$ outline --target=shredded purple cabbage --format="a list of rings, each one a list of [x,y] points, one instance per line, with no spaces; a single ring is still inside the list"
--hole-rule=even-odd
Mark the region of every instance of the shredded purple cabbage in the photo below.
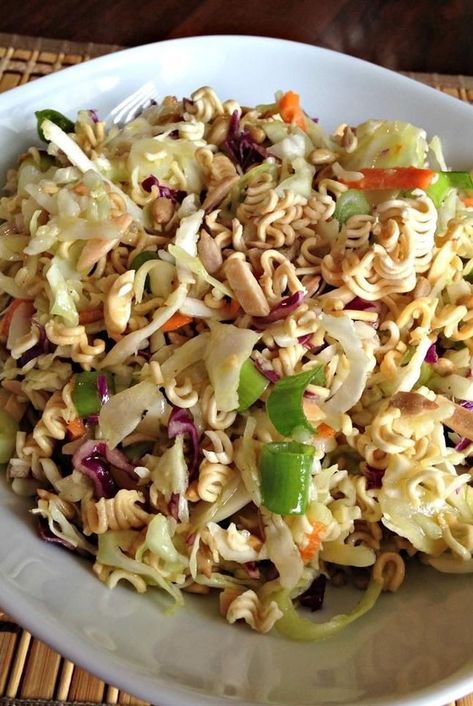
[[[57,536],[52,532],[46,519],[38,516],[37,519],[37,531],[40,538],[45,541],[50,543],[57,544],[73,552],[76,549],[73,544]]]
[[[50,342],[46,335],[45,328],[40,323],[33,321],[32,323],[36,326],[39,331],[39,338],[36,344],[22,354],[18,360],[19,367],[25,366],[26,364],[40,355],[50,353]]]
[[[461,406],[466,409],[471,410],[473,410],[473,402],[471,401],[464,400],[459,402],[460,406]]]
[[[438,362],[439,358],[436,347],[436,343],[433,343],[429,348],[426,353],[425,356],[424,361],[429,364],[434,364]]]
[[[250,578],[258,580],[262,577],[261,576],[260,571],[256,563],[257,562],[252,561],[251,562],[247,562],[243,565],[249,577]]]
[[[240,116],[236,109],[232,114],[230,121],[228,134],[223,144],[223,148],[231,159],[245,172],[252,165],[261,163],[267,156],[266,149],[254,141],[249,132],[246,128],[242,131],[240,127]]]
[[[298,343],[299,343],[304,346],[308,349],[310,350],[312,346],[311,347],[310,341],[312,337],[312,333],[309,333],[298,337]]]
[[[273,307],[268,315],[263,317],[254,317],[253,321],[255,328],[259,329],[263,328],[267,325],[285,318],[299,307],[305,297],[305,293],[302,291],[298,291],[293,294],[283,299]]]
[[[130,489],[136,488],[137,477],[134,472],[134,466],[122,452],[117,449],[109,449],[104,441],[87,440],[75,452],[72,459],[74,467],[92,480],[94,484],[94,494],[97,499],[114,497],[119,487]]]
[[[354,310],[362,311],[371,309],[376,310],[377,306],[376,307],[376,302],[368,301],[357,296],[347,304],[347,308]]]
[[[366,478],[366,489],[369,490],[374,489],[378,489],[382,487],[382,480],[386,469],[378,469],[368,465],[367,464],[363,472]]]
[[[324,574],[320,574],[311,584],[307,590],[298,597],[298,600],[301,606],[308,608],[313,612],[321,609],[323,605],[325,593],[327,579]]]
[[[99,398],[102,405],[106,404],[110,399],[110,393],[107,378],[105,374],[99,374],[97,378],[97,389]]]
[[[154,175],[150,175],[142,181],[141,185],[144,191],[151,193],[153,186],[158,187],[159,196],[162,197],[167,198],[176,203],[181,203],[187,194],[185,191],[175,189],[163,184],[160,184],[159,180]]]
[[[459,442],[454,446],[455,450],[461,452],[467,449],[473,442],[473,441],[465,437],[462,437]]]
[[[190,414],[187,409],[173,407],[172,411],[169,418],[168,427],[168,437],[172,439],[181,434],[189,434],[191,441],[193,451],[193,455],[191,465],[189,472],[189,480],[193,479],[198,469],[200,452],[199,433]]]
[[[279,382],[280,376],[277,372],[272,369],[265,367],[262,362],[258,357],[257,359],[253,360],[254,363],[259,372],[271,382],[274,383]]]
[[[91,119],[94,123],[98,123],[99,121],[99,119],[97,111],[94,109],[89,109],[88,111]]]
[[[179,131],[178,129],[174,129],[168,133],[168,137],[172,139],[179,139]]]
[[[177,521],[179,521],[179,494],[172,493],[168,505],[168,509],[170,516],[174,518]]]

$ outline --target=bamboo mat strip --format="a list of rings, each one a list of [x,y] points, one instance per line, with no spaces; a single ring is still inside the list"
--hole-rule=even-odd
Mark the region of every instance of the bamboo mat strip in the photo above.
[[[0,706],[93,706],[100,703],[109,706],[149,706],[144,702],[93,676],[64,658],[19,626],[5,614],[0,612]],[[120,49],[117,45],[100,45],[89,43],[78,43],[4,34],[0,33],[0,93],[14,87],[65,68]],[[430,74],[407,73],[407,75],[464,101],[473,103],[473,77]],[[473,706],[473,695],[471,695],[445,706]]]

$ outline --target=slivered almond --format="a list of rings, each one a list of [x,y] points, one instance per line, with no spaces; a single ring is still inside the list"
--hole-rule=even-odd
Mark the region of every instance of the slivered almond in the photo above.
[[[443,423],[448,427],[459,434],[461,436],[469,439],[473,439],[473,410],[470,410],[455,404],[453,414],[447,419]],[[439,396],[437,397],[441,399],[446,399]]]
[[[390,402],[390,407],[395,407],[401,410],[401,412],[407,416],[414,416],[425,413],[427,411],[438,409],[438,404],[434,401],[428,399],[419,393],[413,392],[397,392],[392,398]]]
[[[235,295],[235,297],[245,312],[252,316],[267,316],[270,311],[270,307],[266,299],[263,291],[257,280],[253,274],[248,263],[237,258],[230,258],[225,265],[225,273],[229,284]]]
[[[215,273],[221,267],[223,260],[220,248],[213,238],[204,230],[201,233],[197,247],[199,257],[206,270],[211,274]]]
[[[85,272],[94,265],[105,255],[118,244],[119,240],[117,239],[103,239],[93,238],[95,239],[88,240],[82,250],[77,263],[77,268],[78,272]]]
[[[206,211],[210,211],[220,204],[221,201],[226,197],[233,187],[239,180],[239,175],[230,176],[223,179],[213,188],[209,191],[201,207]]]
[[[170,221],[174,214],[175,206],[173,202],[169,199],[164,197],[158,197],[153,203],[151,207],[151,214],[154,222],[159,225],[166,224]]]

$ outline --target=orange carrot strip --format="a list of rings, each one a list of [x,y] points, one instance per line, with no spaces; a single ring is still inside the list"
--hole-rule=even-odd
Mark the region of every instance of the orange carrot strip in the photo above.
[[[298,94],[292,91],[288,91],[282,95],[278,102],[278,106],[279,112],[284,122],[295,124],[303,130],[306,131],[306,119],[300,105],[300,98]]]
[[[335,430],[331,427],[325,423],[321,423],[317,428],[317,433],[324,438],[330,438],[334,436],[335,434]]]
[[[33,312],[33,306],[31,300],[19,299],[14,299],[6,311],[3,317],[1,324],[0,331],[1,335],[7,336],[9,331],[10,325],[14,314],[16,310],[21,304],[26,303],[31,304]]]
[[[170,332],[178,329],[192,322],[193,318],[179,313],[175,313],[161,328],[161,332]]]
[[[70,421],[67,425],[67,431],[72,441],[73,440],[77,439],[85,434],[85,426],[81,418],[78,417]]]
[[[93,323],[99,321],[104,318],[104,313],[102,308],[98,308],[94,309],[84,310],[79,313],[79,323],[83,325]]]
[[[340,180],[350,188],[365,190],[378,190],[401,189],[409,190],[414,188],[427,189],[430,185],[435,174],[435,172],[429,169],[421,169],[413,167],[400,167],[398,168],[367,168],[359,170],[363,175],[362,179],[354,181],[348,181]]]
[[[238,301],[233,299],[224,307],[223,307],[222,311],[226,319],[235,319],[240,309],[240,305]]]
[[[305,563],[311,561],[312,559],[320,548],[322,537],[322,533],[326,526],[320,522],[314,522],[312,531],[310,533],[306,533],[307,542],[303,548],[300,548],[300,556]]]
[[[473,207],[473,197],[464,197],[462,200],[463,204],[468,207]]]

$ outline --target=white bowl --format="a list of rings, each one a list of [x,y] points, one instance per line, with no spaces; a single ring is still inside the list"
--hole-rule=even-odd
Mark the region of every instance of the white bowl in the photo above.
[[[383,595],[374,609],[335,638],[319,644],[290,642],[275,635],[261,636],[244,627],[227,625],[217,614],[217,602],[188,597],[185,608],[171,617],[162,614],[158,591],[143,596],[121,587],[111,592],[93,576],[89,566],[67,552],[41,542],[34,533],[26,503],[3,485],[0,489],[0,604],[28,629],[74,661],[108,681],[148,701],[166,706],[192,706],[230,701],[237,704],[359,704],[439,706],[473,690],[473,592],[469,576],[444,576],[418,566],[409,571],[408,581],[397,594]],[[154,81],[161,97],[167,94],[186,95],[202,84],[212,85],[223,98],[233,97],[246,104],[271,101],[275,89],[294,89],[302,95],[303,104],[329,130],[342,121],[353,125],[370,117],[405,119],[426,128],[429,134],[442,135],[449,164],[455,168],[473,167],[473,111],[469,106],[392,72],[343,55],[310,46],[272,39],[227,36],[184,39],[149,45],[106,56],[8,92],[0,97],[0,169],[1,173],[35,137],[34,110],[51,106],[72,116],[78,108],[95,108],[103,115],[146,81]],[[336,612],[356,600],[350,590],[329,593],[325,615]]]

